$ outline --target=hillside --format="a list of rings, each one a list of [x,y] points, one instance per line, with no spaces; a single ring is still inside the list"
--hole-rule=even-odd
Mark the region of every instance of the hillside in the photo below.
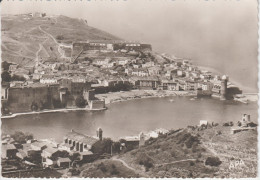
[[[113,160],[107,159],[105,160],[99,160],[92,163],[88,163],[82,166],[80,169],[81,170],[80,177],[89,178],[101,178],[114,177],[121,178],[119,177],[128,178],[134,177],[136,178],[141,176],[133,170],[126,167],[120,161],[116,160]]]
[[[257,131],[246,131],[231,135],[230,132],[230,127],[219,126],[217,126],[202,130],[195,127],[186,128],[179,131],[171,131],[167,136],[163,135],[156,139],[152,139],[147,142],[145,146],[135,149],[124,154],[117,155],[114,159],[117,159],[124,162],[137,173],[144,177],[172,177],[193,178],[202,177],[235,178],[256,177],[257,173],[257,146]]]
[[[35,64],[39,60],[66,60],[69,50],[65,51],[64,48],[69,47],[72,41],[76,41],[97,40],[118,40],[119,38],[108,33],[92,27],[88,26],[86,20],[79,19],[75,19],[64,16],[32,16],[28,14],[22,15],[2,15],[1,24],[2,22],[2,47],[2,61],[12,62],[17,63],[22,65],[31,66]]]

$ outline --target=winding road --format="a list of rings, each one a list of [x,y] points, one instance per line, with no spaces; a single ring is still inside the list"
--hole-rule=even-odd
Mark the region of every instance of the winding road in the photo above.
[[[60,59],[61,58],[65,59],[70,60],[70,57],[66,57],[65,54],[65,52],[62,48],[61,50],[61,46],[65,46],[62,44],[58,43],[58,42],[55,37],[52,36],[54,35],[52,35],[44,30],[43,30],[41,26],[38,26],[39,30],[41,31],[51,38],[55,43],[55,45],[56,43],[58,47],[58,51],[60,55]],[[57,22],[56,20],[56,22],[55,25]]]

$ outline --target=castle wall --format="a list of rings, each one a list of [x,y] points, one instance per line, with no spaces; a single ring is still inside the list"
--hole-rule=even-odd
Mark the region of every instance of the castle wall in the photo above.
[[[105,107],[105,101],[99,100],[94,100],[90,101],[90,105],[89,103],[90,109],[104,109]]]
[[[40,87],[29,87],[9,88],[8,98],[7,103],[7,107],[12,113],[33,111],[32,110],[32,104],[36,105],[38,110],[41,109],[52,109],[53,107],[53,100],[57,100],[59,99],[58,86],[42,86]]]

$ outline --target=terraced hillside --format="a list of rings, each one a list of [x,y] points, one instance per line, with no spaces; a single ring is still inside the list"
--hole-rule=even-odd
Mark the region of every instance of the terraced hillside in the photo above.
[[[25,66],[30,66],[34,65],[37,61],[58,60],[64,61],[65,60],[70,60],[67,58],[69,54],[71,46],[71,42],[75,41],[96,40],[104,40],[102,39],[115,40],[119,38],[98,29],[88,26],[86,20],[79,19],[75,19],[63,16],[46,16],[42,17],[36,16],[32,17],[32,16],[28,14],[23,15],[3,15],[1,20],[2,26],[1,30],[2,32],[2,61],[13,62]]]

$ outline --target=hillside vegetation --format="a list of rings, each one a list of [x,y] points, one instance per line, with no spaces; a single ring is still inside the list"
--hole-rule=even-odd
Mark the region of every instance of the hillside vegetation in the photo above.
[[[92,27],[88,26],[86,21],[79,19],[75,19],[64,16],[55,16],[35,17],[31,17],[28,15],[3,15],[1,19],[2,43],[2,61],[17,63],[26,66],[31,66],[35,64],[37,60],[64,60],[64,51],[58,46],[65,43],[70,44],[74,41],[98,40],[113,39],[120,39],[108,33]]]
[[[257,161],[257,131],[246,131],[231,135],[230,132],[230,127],[219,126],[212,127],[210,126],[206,129],[199,129],[196,127],[191,127],[176,131],[172,131],[167,135],[163,135],[156,139],[151,139],[145,143],[146,145],[123,154],[117,155],[115,158],[123,161],[136,171],[135,172],[145,177],[180,177],[185,178],[206,177],[231,178],[252,177],[256,177],[257,173]],[[235,164],[239,162],[239,166]]]

